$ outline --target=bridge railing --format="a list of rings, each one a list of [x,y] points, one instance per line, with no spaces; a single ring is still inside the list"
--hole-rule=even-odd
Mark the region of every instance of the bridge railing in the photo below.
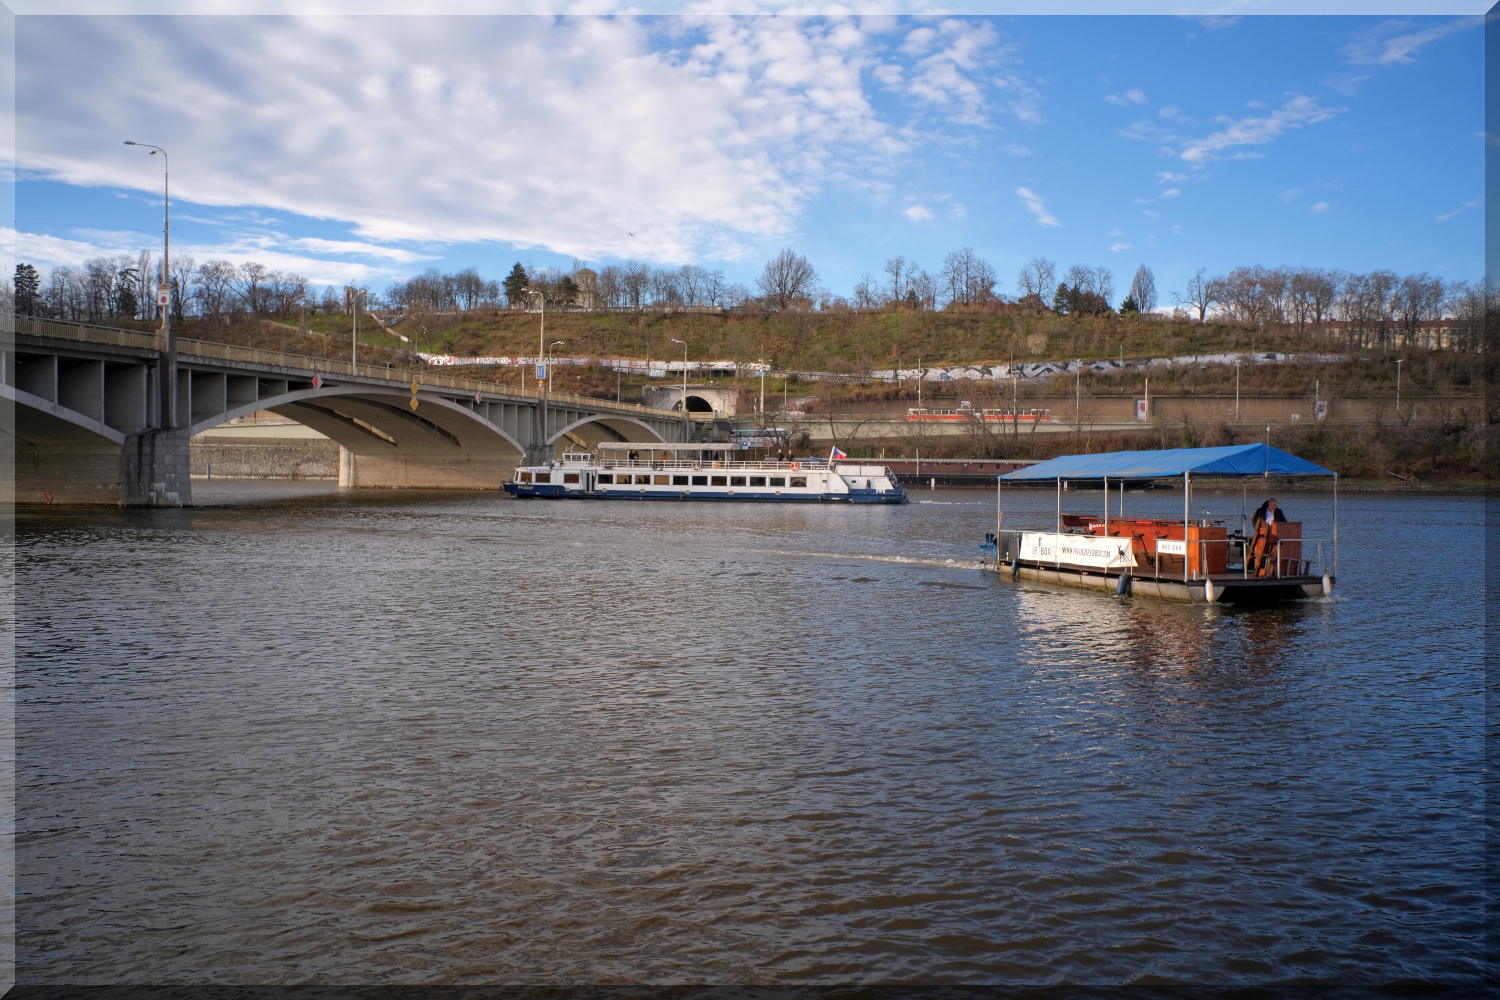
[[[432,373],[427,370],[390,368],[200,340],[179,338],[178,357],[201,358],[292,369],[327,375],[345,375],[401,385],[415,380],[421,389],[454,390],[470,395],[476,392],[535,400],[540,397],[539,391]],[[159,335],[90,324],[16,317],[15,332],[27,335],[153,351],[160,350]],[[598,409],[680,419],[680,412],[554,392],[547,395],[551,405]]]

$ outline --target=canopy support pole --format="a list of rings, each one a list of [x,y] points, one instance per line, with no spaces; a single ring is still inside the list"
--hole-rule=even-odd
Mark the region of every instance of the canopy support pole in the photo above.
[[[1106,538],[1109,533],[1109,505],[1108,478],[1106,474],[1103,478],[1104,491],[1103,489],[1104,503],[1104,527]]]
[[[1003,516],[1001,501],[1002,480],[997,475],[997,500],[996,543],[996,572],[999,573],[1000,561],[1000,534]]]
[[[1061,503],[1062,481],[1060,477],[1057,480],[1057,505],[1056,512],[1055,533],[1061,534],[1060,507]]]
[[[1188,581],[1188,543],[1190,511],[1190,471],[1184,471],[1184,562],[1183,578],[1185,585]]]
[[[1337,577],[1338,569],[1338,495],[1337,491],[1338,483],[1338,474],[1334,471],[1333,478],[1333,566],[1334,576]]]
[[[1123,478],[1120,483],[1120,492],[1118,513],[1120,518],[1123,519],[1123,503],[1125,491],[1125,483]]]

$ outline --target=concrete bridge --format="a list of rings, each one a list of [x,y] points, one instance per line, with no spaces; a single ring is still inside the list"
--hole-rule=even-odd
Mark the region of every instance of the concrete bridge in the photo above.
[[[175,369],[161,363],[163,352],[158,335],[105,327],[17,318],[14,336],[0,342],[0,398],[15,414],[0,442],[14,448],[14,503],[158,505],[191,504],[189,438],[216,425],[268,409],[316,429],[346,449],[341,483],[364,486],[497,489],[519,460],[543,461],[567,447],[591,447],[601,441],[678,442],[694,435],[683,414],[575,396],[539,393],[464,379],[278,353],[204,341],[178,340]],[[163,371],[175,371],[176,427],[163,412]]]

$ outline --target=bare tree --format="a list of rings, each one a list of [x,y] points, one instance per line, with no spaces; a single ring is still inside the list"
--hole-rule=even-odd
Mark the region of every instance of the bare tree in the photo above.
[[[882,294],[876,285],[874,277],[866,271],[853,288],[853,307],[860,310],[870,310],[878,308],[881,304]]]
[[[627,260],[620,269],[620,282],[625,305],[637,310],[641,309],[649,290],[652,274],[649,265],[633,260]]]
[[[811,297],[817,278],[815,270],[805,257],[798,254],[788,247],[766,262],[763,272],[757,279],[757,284],[768,301],[778,309],[787,309],[796,299]]]
[[[268,269],[260,263],[251,261],[242,263],[237,270],[238,290],[242,301],[247,309],[257,316],[263,315],[266,305],[264,287]]]
[[[1032,258],[1020,271],[1017,281],[1017,288],[1022,298],[1034,295],[1041,300],[1051,293],[1055,286],[1056,276],[1056,266],[1054,261],[1038,256]]]
[[[898,255],[887,260],[884,266],[884,273],[890,276],[892,282],[891,301],[899,303],[903,296],[902,287],[903,279],[906,275],[907,262],[903,256]],[[867,285],[870,281],[870,276],[866,274],[865,278]],[[856,299],[860,298],[856,289]],[[858,306],[862,308],[869,308],[866,306]]]
[[[944,258],[940,279],[950,305],[968,305],[993,300],[996,277],[993,267],[970,248],[966,247],[949,254]]]
[[[483,300],[486,290],[486,283],[475,267],[470,267],[452,275],[452,287],[456,303],[465,314],[471,311]]]
[[[1150,269],[1145,265],[1141,263],[1133,277],[1128,296],[1134,299],[1140,312],[1145,313],[1153,312],[1157,304],[1157,296],[1153,275]]]
[[[1204,278],[1205,269],[1199,268],[1188,282],[1184,294],[1174,293],[1174,299],[1179,304],[1185,304],[1197,310],[1199,324],[1204,323],[1207,310],[1217,303],[1217,287],[1214,281]]]

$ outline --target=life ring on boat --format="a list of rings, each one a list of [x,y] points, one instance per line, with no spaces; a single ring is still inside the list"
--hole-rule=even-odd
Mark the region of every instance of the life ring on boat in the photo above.
[[[696,470],[701,468],[701,461],[693,461],[692,468]]]
[[[796,462],[791,462],[789,466],[790,471],[800,471],[800,463]]]

